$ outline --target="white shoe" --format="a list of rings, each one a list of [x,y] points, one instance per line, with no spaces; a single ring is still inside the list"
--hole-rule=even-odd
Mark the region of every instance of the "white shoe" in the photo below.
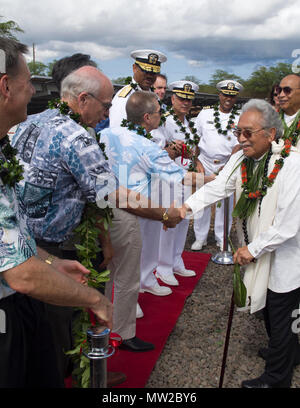
[[[201,248],[207,244],[207,242],[206,241],[202,242],[197,240],[192,244],[191,249],[192,250],[197,251],[203,249]]]
[[[140,291],[141,293],[148,292],[154,295],[161,296],[166,296],[172,293],[172,292],[171,288],[164,286],[160,286],[157,281],[156,284],[152,287],[145,287],[140,289]]]
[[[176,279],[174,275],[170,275],[164,276],[160,275],[157,271],[156,273],[156,277],[163,281],[165,283],[172,286],[178,286],[179,284],[178,280]]]
[[[175,274],[185,277],[191,277],[196,276],[196,272],[192,270],[184,269],[182,270],[173,270],[174,274]]]
[[[144,314],[139,304],[140,303],[137,303],[136,312],[136,318],[140,318],[144,317]]]

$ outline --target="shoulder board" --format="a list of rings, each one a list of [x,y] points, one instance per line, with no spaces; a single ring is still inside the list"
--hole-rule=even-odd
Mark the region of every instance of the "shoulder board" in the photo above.
[[[118,95],[118,97],[123,97],[123,98],[127,97],[130,92],[133,88],[132,89],[131,85],[128,85],[123,88],[121,90]]]
[[[167,111],[164,113],[163,114],[164,117],[167,117],[171,114],[169,113],[171,112]]]
[[[203,110],[207,109],[211,109],[213,107],[209,105],[207,106],[203,106],[202,110],[203,108]]]

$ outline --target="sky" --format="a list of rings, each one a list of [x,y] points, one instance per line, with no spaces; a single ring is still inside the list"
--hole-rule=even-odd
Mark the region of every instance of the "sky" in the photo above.
[[[132,65],[134,61],[130,56],[131,51],[139,49],[153,49],[164,53],[168,58],[161,68],[161,72],[167,74],[169,83],[183,79],[187,76],[194,76],[206,84],[217,69],[222,69],[246,79],[260,66],[272,66],[280,62],[293,63],[300,67],[300,0],[254,0],[246,2],[239,0],[160,0],[160,2],[151,0],[112,0],[108,1],[86,0],[1,0],[0,11],[1,21],[13,20],[24,30],[24,34],[17,34],[18,39],[29,46],[32,54],[32,44],[35,44],[36,60],[45,63],[79,52],[90,54],[104,73],[112,79],[132,75]]]

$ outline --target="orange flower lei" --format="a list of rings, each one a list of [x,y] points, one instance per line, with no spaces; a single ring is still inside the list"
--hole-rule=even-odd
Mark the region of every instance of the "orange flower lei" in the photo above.
[[[241,167],[242,186],[244,190],[244,192],[247,196],[247,198],[251,199],[256,199],[261,197],[265,195],[267,187],[271,187],[273,184],[280,170],[283,166],[284,162],[284,158],[286,158],[290,153],[292,142],[289,138],[284,141],[284,147],[281,152],[281,156],[280,159],[276,160],[272,171],[268,177],[264,177],[262,181],[262,185],[266,188],[259,188],[254,192],[249,192],[247,189],[248,176],[247,173],[246,160],[243,160]]]

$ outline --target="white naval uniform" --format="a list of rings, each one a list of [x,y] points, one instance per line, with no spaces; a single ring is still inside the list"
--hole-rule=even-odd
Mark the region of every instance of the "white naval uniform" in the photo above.
[[[185,268],[182,257],[182,253],[184,249],[189,224],[189,220],[183,219],[176,227],[165,231],[161,226],[158,264],[156,269],[159,274],[166,277],[172,275],[174,270],[184,270]],[[181,132],[172,115],[166,116],[166,122],[159,128],[152,131],[153,140],[163,149],[167,143],[176,140],[180,140],[185,141],[185,135]],[[184,158],[181,164],[181,157],[177,157],[174,162],[186,170],[188,170],[190,160]],[[185,117],[183,124],[189,133],[192,135],[188,125],[188,121]],[[186,187],[185,192],[185,196],[188,190]],[[180,206],[180,202],[176,204]],[[188,195],[184,198],[187,199]]]
[[[126,85],[117,92],[112,101],[112,105],[109,112],[110,126],[111,127],[118,127],[120,126],[123,119],[127,119],[126,108],[126,104],[129,97],[131,95],[136,91],[134,90],[142,90],[138,84],[135,89],[130,86],[132,85]],[[136,83],[133,79],[131,83]]]
[[[206,176],[216,173],[219,169],[225,165],[231,154],[233,149],[238,143],[237,139],[233,134],[231,130],[227,131],[227,135],[219,134],[214,123],[214,109],[203,109],[197,116],[195,123],[200,139],[199,144],[200,152],[199,159],[204,167]],[[205,243],[209,232],[211,215],[211,206],[204,209],[194,220],[194,229],[196,240]],[[221,200],[221,208],[216,205],[214,231],[217,243],[223,245],[224,229],[224,200]],[[219,110],[219,118],[222,130],[226,129],[231,112],[229,113],[224,113]],[[233,195],[231,195],[229,205],[229,233],[232,225]],[[234,125],[237,125],[240,112],[235,116]]]

